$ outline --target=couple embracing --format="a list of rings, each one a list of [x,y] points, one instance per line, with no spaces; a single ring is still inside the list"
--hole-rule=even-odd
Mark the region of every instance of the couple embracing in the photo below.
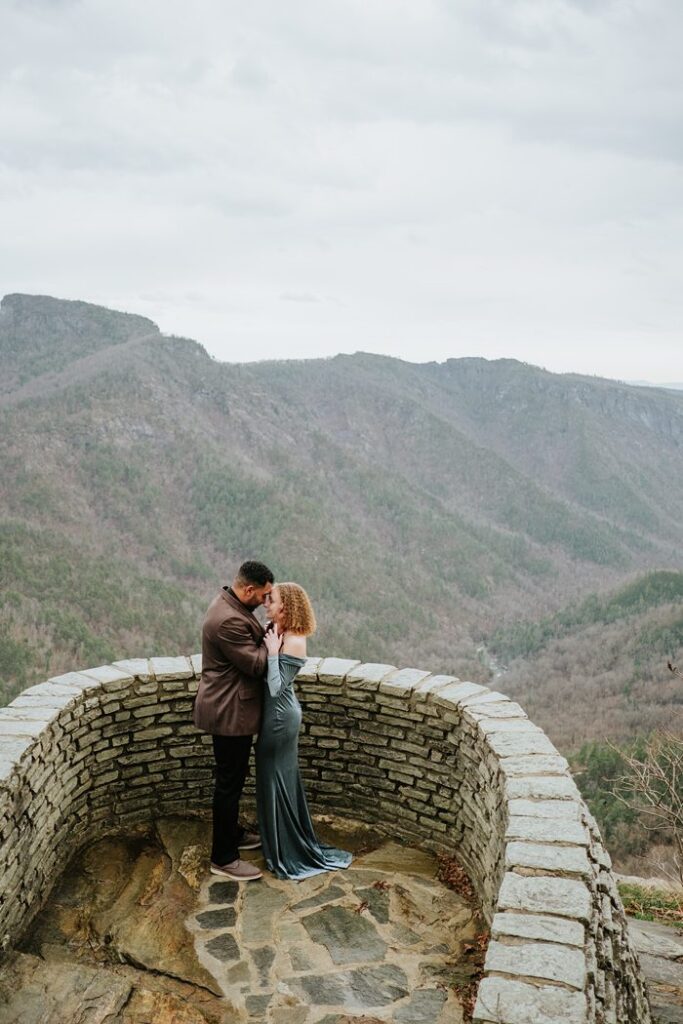
[[[302,712],[292,684],[306,657],[306,639],[316,628],[314,613],[306,591],[296,583],[275,583],[273,573],[260,562],[249,561],[242,564],[231,586],[222,588],[207,610],[202,633],[202,674],[194,709],[194,725],[212,735],[215,764],[211,872],[240,882],[261,878],[260,869],[240,857],[240,850],[262,848],[266,866],[278,878],[300,879],[325,871],[348,867],[352,855],[319,842],[309,814],[298,763],[298,737]],[[247,773],[253,738],[258,733],[255,752],[258,833],[247,832],[238,824],[239,803]],[[264,604],[270,623],[265,629],[253,613]]]

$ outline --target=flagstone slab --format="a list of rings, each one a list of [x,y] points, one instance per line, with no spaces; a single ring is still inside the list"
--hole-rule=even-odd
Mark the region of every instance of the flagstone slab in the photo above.
[[[313,942],[326,946],[334,963],[340,965],[355,963],[370,963],[383,960],[386,954],[387,945],[380,937],[374,925],[358,912],[337,906],[330,906],[304,918],[302,922]]]
[[[240,951],[233,934],[227,932],[215,937],[207,942],[205,948],[211,955],[223,963],[240,959]]]
[[[405,945],[413,945],[420,941],[420,935],[410,928],[400,923],[393,923],[390,930],[392,937],[398,942]],[[448,952],[448,947],[445,948]]]
[[[289,956],[293,971],[297,972],[310,971],[313,969],[313,964],[305,949],[296,946],[289,949]]]
[[[413,993],[409,1002],[401,1006],[394,1012],[393,1021],[397,1024],[432,1024],[437,1020],[447,998],[447,993],[442,989],[419,989]]]
[[[252,951],[251,956],[258,972],[259,983],[261,987],[267,987],[270,981],[270,970],[273,964],[275,957],[275,952],[273,948],[269,946],[264,946]]]
[[[378,923],[385,924],[389,921],[390,898],[389,891],[371,886],[369,887],[357,887],[354,891],[361,902],[361,906],[365,903],[369,912],[375,919]]]
[[[207,930],[212,930],[234,926],[236,921],[236,914],[233,907],[205,911],[197,915],[196,920],[200,927]]]
[[[258,882],[251,882],[245,888],[242,907],[242,940],[248,943],[264,944],[270,940],[272,933],[272,924],[273,916],[284,908],[287,902],[287,897],[285,893],[268,885],[263,885]]]
[[[292,905],[290,909],[295,912],[299,912],[318,907],[341,897],[345,895],[345,890],[333,884],[315,895],[296,903]]]
[[[310,975],[286,980],[289,987],[309,1001],[313,1006],[342,1006],[349,1009],[368,1009],[386,1006],[403,998],[409,994],[408,980],[404,971],[398,965],[386,965],[340,972],[326,975]]]
[[[239,883],[231,881],[216,882],[211,885],[209,889],[209,898],[211,902],[228,904],[234,902],[239,892]]]
[[[245,1002],[246,1009],[250,1017],[257,1018],[263,1017],[272,998],[272,994],[247,995]]]

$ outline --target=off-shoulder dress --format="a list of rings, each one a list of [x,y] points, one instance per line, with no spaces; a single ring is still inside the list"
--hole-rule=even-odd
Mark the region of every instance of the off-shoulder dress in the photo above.
[[[267,867],[278,878],[301,879],[318,873],[347,867],[352,859],[351,853],[323,844],[316,836],[309,812],[299,767],[298,740],[302,717],[301,707],[294,689],[294,679],[305,660],[285,653],[269,657],[267,684],[264,696],[261,730],[255,747],[257,811],[263,852]]]

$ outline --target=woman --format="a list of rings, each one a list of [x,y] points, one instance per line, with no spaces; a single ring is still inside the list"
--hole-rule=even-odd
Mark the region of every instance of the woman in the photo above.
[[[290,582],[277,584],[271,592],[269,611],[272,627],[266,634],[265,641],[268,653],[268,672],[260,734],[256,746],[256,789],[259,826],[263,852],[268,869],[279,878],[300,879],[329,870],[348,867],[352,859],[352,854],[322,844],[316,837],[308,809],[298,764],[298,736],[301,723],[301,708],[293,688],[293,680],[304,663],[306,655],[306,637],[315,632],[316,622],[308,595],[299,585]]]

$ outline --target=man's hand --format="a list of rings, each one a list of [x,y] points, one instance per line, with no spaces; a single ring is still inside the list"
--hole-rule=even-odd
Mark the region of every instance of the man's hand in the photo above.
[[[282,638],[279,633],[277,624],[271,624],[270,628],[266,631],[264,639],[265,645],[269,656],[279,655],[279,653],[282,642]]]

